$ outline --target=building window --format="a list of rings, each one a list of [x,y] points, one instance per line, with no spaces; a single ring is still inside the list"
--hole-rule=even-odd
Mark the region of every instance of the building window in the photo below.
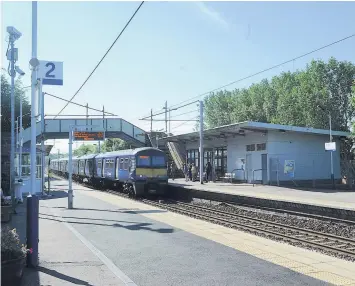
[[[257,151],[267,150],[266,149],[266,143],[260,143],[262,144],[257,144]]]
[[[255,144],[249,144],[251,145],[246,145],[246,151],[251,152],[251,151],[255,151]]]

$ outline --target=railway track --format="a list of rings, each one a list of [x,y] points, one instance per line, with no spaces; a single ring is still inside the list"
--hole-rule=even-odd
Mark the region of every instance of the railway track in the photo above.
[[[139,199],[132,198],[127,194],[107,189],[101,189],[100,191],[106,192],[126,198],[142,202],[146,204],[184,215],[203,220],[213,223],[263,236],[269,237],[286,242],[291,242],[316,249],[325,251],[327,253],[331,253],[336,256],[355,261],[355,239],[343,237],[325,233],[297,227],[259,218],[253,218],[238,214],[210,208],[194,204],[191,204],[173,200],[161,200]],[[94,188],[84,183],[79,183],[85,187]]]
[[[252,231],[267,235],[271,235],[286,241],[290,241],[305,244],[320,249],[337,253],[355,259],[355,241],[354,239],[342,237],[301,228],[256,218],[252,218],[241,215],[218,210],[211,209],[206,207],[189,204],[170,200],[165,203],[157,202],[149,200],[143,200],[143,202],[148,204],[175,212],[222,225],[247,231]]]

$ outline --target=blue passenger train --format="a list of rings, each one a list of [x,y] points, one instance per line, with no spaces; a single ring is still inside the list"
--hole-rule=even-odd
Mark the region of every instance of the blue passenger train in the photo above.
[[[87,183],[96,187],[110,187],[133,195],[139,197],[149,194],[164,195],[168,186],[167,161],[166,154],[162,151],[158,149],[150,147],[141,148],[117,151],[99,154],[93,154],[72,158],[72,176],[73,180],[81,182],[87,181]],[[50,166],[53,172],[61,176],[68,178],[68,158],[51,160]]]

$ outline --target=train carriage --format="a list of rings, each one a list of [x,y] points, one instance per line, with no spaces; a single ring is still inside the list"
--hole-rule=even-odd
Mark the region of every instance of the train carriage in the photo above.
[[[111,187],[122,190],[136,196],[143,196],[149,194],[164,195],[168,184],[168,178],[166,166],[167,159],[165,153],[159,149],[148,147],[134,149],[117,151],[94,155],[95,154],[72,158],[73,166],[73,179],[82,181],[87,180],[89,184],[96,186]],[[53,160],[51,165],[55,167],[56,162],[58,160],[59,172],[62,176],[68,174],[68,159]]]

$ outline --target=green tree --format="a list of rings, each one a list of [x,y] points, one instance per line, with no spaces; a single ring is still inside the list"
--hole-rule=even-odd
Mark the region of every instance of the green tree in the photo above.
[[[236,122],[249,121],[256,121],[319,128],[329,128],[328,118],[329,112],[332,116],[332,127],[336,130],[348,131],[354,119],[355,111],[355,103],[351,104],[352,98],[351,83],[355,76],[355,65],[346,61],[338,61],[331,57],[327,63],[319,60],[310,62],[304,70],[295,72],[286,72],[272,78],[271,81],[263,80],[259,83],[255,83],[248,88],[240,90],[236,89],[231,92],[223,91],[211,94],[205,98],[205,119],[208,126],[213,127]]]
[[[90,144],[84,144],[86,145],[82,145],[78,148],[73,151],[73,155],[76,156],[81,156],[85,155],[92,154],[96,153],[96,147],[94,145]]]
[[[1,132],[11,132],[11,87],[9,78],[3,73],[1,76]],[[25,129],[30,126],[30,118],[31,106],[25,94],[22,84],[21,80],[16,80],[15,83],[15,121],[20,114],[20,100],[22,96],[23,120],[23,128]]]
[[[130,145],[125,141],[117,138],[112,138],[114,139],[106,139],[102,145],[101,146],[101,151],[104,152],[109,152],[121,150],[130,149]]]

